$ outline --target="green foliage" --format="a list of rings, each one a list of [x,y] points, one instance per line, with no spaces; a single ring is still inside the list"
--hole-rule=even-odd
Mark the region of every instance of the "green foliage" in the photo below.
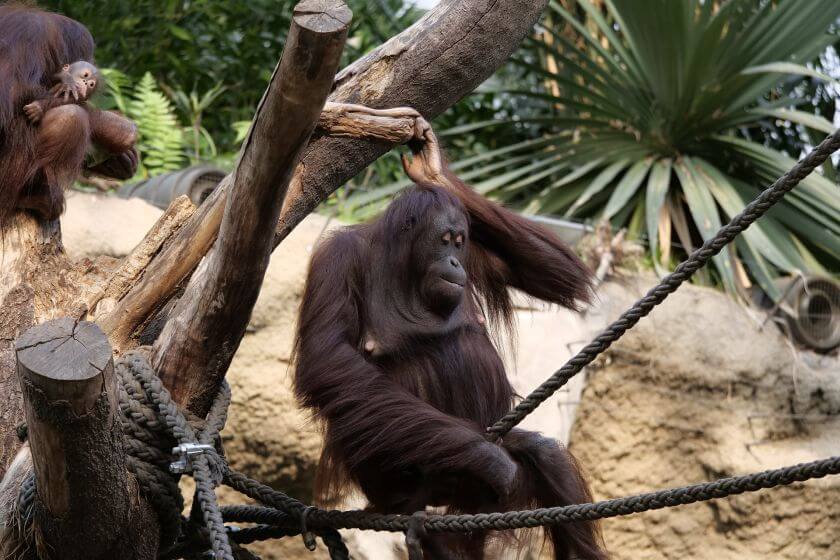
[[[609,221],[615,227],[627,227],[630,237],[648,238],[651,258],[660,270],[673,265],[678,256],[698,246],[764,188],[794,164],[794,158],[765,142],[781,129],[796,128],[799,138],[820,138],[835,127],[796,93],[804,78],[834,87],[833,80],[810,65],[838,38],[829,32],[840,17],[840,4],[834,0],[722,0],[645,0],[643,10],[638,0],[552,0],[540,34],[529,40],[515,62],[543,83],[495,90],[496,95],[529,99],[535,103],[506,121],[495,117],[459,130],[526,128],[539,133],[512,144],[481,150],[455,164],[463,177],[472,181],[478,190],[535,212]],[[747,272],[771,296],[778,297],[774,277],[797,271],[819,273],[840,269],[840,198],[835,183],[817,173],[808,178],[773,211],[715,259],[711,279],[734,291],[744,287]],[[370,203],[394,190],[390,186],[356,197],[358,204]]]
[[[97,42],[96,56],[99,66],[119,69],[135,84],[148,72],[174,98],[181,121],[190,123],[191,158],[212,156],[215,152],[234,152],[236,133],[230,124],[251,119],[281,52],[289,26],[291,10],[297,0],[134,0],[130,2],[107,0],[40,0],[39,4],[46,9],[62,13],[84,23],[91,31]],[[347,3],[355,12],[344,60],[353,60],[414,22],[421,12],[405,6],[401,0],[351,0]],[[212,107],[204,106],[197,119],[195,109],[208,96],[212,97]]]
[[[184,166],[186,144],[183,130],[177,119],[172,103],[161,91],[150,73],[146,73],[136,85],[132,88],[129,78],[121,72],[111,69],[103,69],[108,91],[104,99],[100,99],[99,103],[102,108],[119,110],[135,122],[138,128],[138,142],[137,147],[141,157],[137,178],[143,178],[165,172],[177,170]]]
[[[174,90],[164,87],[170,97],[174,102],[179,112],[186,117],[189,122],[188,133],[191,136],[189,154],[191,164],[196,164],[207,159],[212,159],[218,157],[218,151],[215,141],[209,132],[202,124],[204,114],[224,92],[226,88],[219,83],[200,95],[194,89],[189,95],[180,89]]]
[[[134,89],[126,106],[127,115],[136,122],[139,134],[138,146],[141,156],[143,174],[151,175],[180,169],[184,164],[185,141],[183,131],[175,115],[171,102],[159,89],[151,73],[146,73]]]

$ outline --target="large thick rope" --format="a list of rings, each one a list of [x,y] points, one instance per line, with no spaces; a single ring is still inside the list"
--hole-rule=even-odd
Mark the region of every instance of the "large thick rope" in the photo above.
[[[424,524],[426,530],[433,532],[465,532],[479,530],[504,530],[536,527],[561,523],[602,519],[715,499],[840,474],[840,456],[762,472],[598,502],[520,511],[474,514],[448,515],[427,515]],[[248,506],[235,506],[235,510],[230,510],[232,520],[270,525],[287,526],[289,514],[296,515],[305,505],[281,492],[272,489],[239,473],[234,473],[225,481],[232,487],[270,507]],[[359,529],[380,531],[405,532],[410,528],[413,516],[403,515],[377,514],[359,510],[345,511],[314,509],[309,516],[311,528]]]

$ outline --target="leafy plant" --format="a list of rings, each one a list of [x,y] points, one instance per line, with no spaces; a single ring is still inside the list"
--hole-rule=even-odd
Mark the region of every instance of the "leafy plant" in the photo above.
[[[190,161],[194,164],[198,163],[205,159],[214,158],[219,154],[215,141],[206,128],[202,124],[204,114],[208,109],[221,95],[227,88],[219,82],[200,96],[194,88],[189,95],[180,89],[163,88],[174,102],[177,108],[190,124],[188,128],[191,137]]]
[[[615,227],[627,227],[630,235],[647,239],[651,256],[659,271],[674,263],[676,251],[694,249],[795,162],[794,157],[765,145],[763,141],[778,126],[798,126],[803,138],[808,131],[820,138],[835,128],[824,116],[803,110],[808,100],[795,97],[795,85],[804,77],[830,83],[833,79],[807,65],[838,38],[828,32],[840,16],[840,4],[834,0],[799,2],[792,0],[646,0],[641,8],[639,0],[572,0],[561,3],[553,0],[539,35],[531,39],[515,62],[543,80],[542,87],[497,91],[539,101],[539,111],[503,121],[492,119],[469,128],[532,127],[542,133],[536,138],[482,152],[460,161],[457,167],[479,190],[522,207],[527,211],[609,221]],[[748,273],[771,297],[779,297],[774,277],[796,271],[823,273],[840,267],[840,191],[827,177],[817,174],[810,176],[773,211],[715,259],[714,280],[734,292],[749,283]],[[389,189],[366,194],[368,203]]]
[[[137,147],[141,157],[138,172],[140,178],[180,169],[184,166],[186,144],[183,130],[177,119],[172,103],[161,91],[150,73],[146,73],[140,81],[132,89],[129,78],[121,72],[111,69],[104,69],[103,73],[106,79],[108,94],[99,104],[106,109],[114,108],[125,114],[136,123],[139,137]]]
[[[141,154],[142,166],[145,174],[150,175],[180,169],[184,164],[185,141],[183,131],[177,120],[171,102],[159,89],[151,73],[146,73],[136,87],[127,105],[127,113],[137,124],[139,135],[138,147]]]

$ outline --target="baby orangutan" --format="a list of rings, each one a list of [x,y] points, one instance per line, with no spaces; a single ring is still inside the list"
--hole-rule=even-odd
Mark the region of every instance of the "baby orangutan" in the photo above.
[[[55,220],[64,208],[64,192],[83,171],[121,180],[133,177],[138,164],[138,154],[135,148],[138,130],[132,121],[112,111],[101,111],[90,105],[89,99],[101,85],[101,76],[94,63],[94,41],[89,31],[80,23],[64,16],[18,3],[0,3],[0,74],[7,82],[0,91],[0,232],[12,222],[8,219],[18,210],[26,210],[44,220]]]
[[[100,74],[97,67],[86,61],[78,61],[71,64],[65,64],[62,69],[55,77],[57,83],[50,89],[51,97],[45,97],[36,100],[24,106],[24,111],[30,121],[34,124],[41,120],[45,112],[52,108],[67,104],[71,102],[81,104],[90,99],[95,92],[100,80]]]

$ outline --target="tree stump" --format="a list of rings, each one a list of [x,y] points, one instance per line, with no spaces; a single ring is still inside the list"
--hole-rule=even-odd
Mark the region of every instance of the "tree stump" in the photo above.
[[[110,343],[96,324],[62,318],[33,327],[25,332],[16,343],[17,369],[24,399],[24,405],[37,488],[33,529],[35,544],[41,559],[85,560],[128,559],[144,560],[154,558],[158,547],[158,527],[152,510],[140,499],[136,481],[128,475],[122,436],[118,420],[117,390]]]

